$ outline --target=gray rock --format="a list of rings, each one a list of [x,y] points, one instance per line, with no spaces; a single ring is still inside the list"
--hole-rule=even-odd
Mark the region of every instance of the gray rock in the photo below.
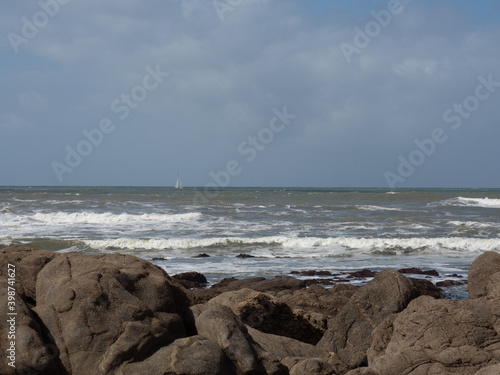
[[[475,259],[472,264],[469,271],[468,280],[469,300],[486,296],[488,292],[487,290],[490,276],[500,271],[500,254],[492,251],[487,251]]]

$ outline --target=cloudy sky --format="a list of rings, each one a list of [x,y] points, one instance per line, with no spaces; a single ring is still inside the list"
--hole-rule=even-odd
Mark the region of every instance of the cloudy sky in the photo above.
[[[306,186],[329,187],[371,186],[420,187],[500,187],[500,47],[500,3],[496,0],[465,1],[451,0],[376,1],[362,0],[58,0],[24,1],[3,1],[0,5],[0,185],[173,185],[179,171],[186,186],[201,186],[211,183],[233,186]]]

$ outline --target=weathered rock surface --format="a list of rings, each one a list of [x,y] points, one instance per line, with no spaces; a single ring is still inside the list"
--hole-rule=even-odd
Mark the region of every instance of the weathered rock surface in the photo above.
[[[480,370],[473,375],[496,375],[500,374],[500,364],[495,364],[497,365],[493,365],[485,367]]]
[[[302,360],[293,366],[290,370],[290,375],[334,375],[338,374],[335,370],[333,366],[326,360],[321,358],[310,358]]]
[[[245,288],[252,289],[261,292],[295,290],[307,288],[307,283],[305,280],[301,280],[288,276],[277,276],[271,279],[266,279],[262,277],[258,277],[238,280],[234,278],[224,279],[219,283],[214,285],[208,289],[197,289],[193,291],[196,298],[196,302],[200,303],[205,302],[217,296],[222,293],[226,292],[239,290]]]
[[[131,256],[116,254],[97,256],[69,253],[60,255],[41,270],[38,276],[36,291],[37,305],[34,309],[53,336],[61,352],[60,359],[66,371],[72,374],[105,374],[124,362],[140,360],[150,355],[156,346],[166,344],[187,335],[182,316],[189,304],[187,296],[176,286],[172,284],[167,274],[161,269],[144,260]]]
[[[500,271],[500,254],[492,251],[489,251],[484,253],[475,259],[472,264],[469,271],[468,281],[469,299],[473,299],[486,296],[488,293],[488,286],[490,278],[494,274]]]
[[[402,311],[412,299],[417,296],[417,292],[412,282],[400,273],[392,270],[383,270],[373,280],[360,288],[357,292],[353,294],[349,301],[336,316],[330,326],[317,346],[336,353],[350,368],[354,368],[366,365],[368,348],[370,347],[372,331],[388,316]]]
[[[330,318],[336,316],[343,306],[345,306],[351,297],[359,287],[349,284],[338,284],[333,286],[330,291],[318,285],[313,285],[306,289],[301,289],[294,291],[286,291],[275,294],[279,301],[287,304],[293,309],[301,309],[307,311],[326,315]]]
[[[35,248],[21,247],[13,247],[0,250],[0,277],[7,277],[7,268],[8,263],[15,265],[16,269],[16,275],[17,287],[22,289],[28,303],[34,305],[36,292],[36,282],[38,273],[51,261],[61,254],[52,251],[33,249]]]
[[[361,367],[363,368],[358,368],[350,371],[345,374],[346,375],[380,375],[380,374],[371,369],[366,367]]]
[[[280,364],[278,360],[269,356],[270,355],[261,348],[256,347],[241,319],[235,315],[233,311],[227,306],[216,303],[212,303],[196,318],[196,325],[199,334],[217,343],[236,366],[238,373],[245,374],[272,374],[277,375],[282,374],[286,374],[286,367]]]
[[[288,305],[279,301],[271,296],[251,289],[242,289],[238,291],[226,292],[212,299],[208,304],[216,303],[228,306],[237,315],[241,318],[244,323],[254,328],[264,332],[292,338],[315,345],[322,337],[324,330],[318,327],[313,325],[301,315],[294,313]]]
[[[125,364],[117,373],[117,375],[136,375],[140,374],[149,375],[181,374],[184,375],[227,375],[234,374],[235,370],[233,365],[225,355],[219,345],[200,336],[192,336],[187,338],[178,339],[169,345],[162,348],[144,361],[130,364]]]
[[[57,373],[61,374],[65,373],[58,360],[59,351],[49,336],[44,330],[35,314],[31,311],[26,301],[22,288],[8,284],[7,278],[0,278],[0,315],[2,318],[2,322],[0,326],[0,348],[2,355],[2,359],[0,362],[0,374],[5,375],[18,374],[15,369],[25,369],[29,368],[34,370],[41,375],[48,375]],[[13,296],[15,304],[11,305],[14,309],[9,311],[7,303],[9,291],[8,286],[17,289]],[[6,315],[13,312],[18,315]],[[12,347],[10,342],[15,342]],[[10,362],[13,366],[8,366]],[[10,333],[15,336],[9,336]]]
[[[404,311],[385,321],[375,329],[368,355],[369,368],[381,374],[388,375],[413,374],[474,374],[484,367],[500,363],[500,302],[491,300],[436,300],[426,295],[412,301]]]
[[[142,374],[165,375],[422,375],[426,374],[500,375],[500,253],[486,252],[474,261],[469,278],[470,300],[435,299],[425,294],[442,297],[428,280],[414,281],[395,271],[385,270],[364,286],[335,284],[331,291],[292,277],[258,278],[243,280],[225,279],[196,302],[211,297],[210,302],[194,305],[195,296],[158,267],[134,256],[115,254],[92,256],[75,253],[58,253],[28,248],[0,249],[0,302],[9,298],[8,263],[16,265],[15,302],[16,314],[16,369],[10,368],[5,360],[0,361],[0,374],[77,375],[129,375]],[[0,325],[0,351],[9,355],[9,322]],[[196,282],[197,274],[178,276],[181,281]],[[8,304],[1,303],[0,314],[6,317]]]

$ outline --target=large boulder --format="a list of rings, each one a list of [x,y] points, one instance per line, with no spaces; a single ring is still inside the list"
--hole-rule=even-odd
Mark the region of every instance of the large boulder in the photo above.
[[[288,305],[267,294],[250,289],[242,289],[237,291],[224,293],[212,299],[208,304],[216,303],[230,307],[236,315],[240,317],[244,323],[263,332],[292,338],[312,344],[317,344],[325,330],[313,325],[306,319],[302,315],[294,313]]]
[[[229,307],[216,303],[212,303],[196,318],[196,326],[200,335],[218,344],[232,361],[235,364],[239,374],[262,374],[277,375],[286,374],[286,367],[280,364],[278,360],[272,357],[261,348],[256,345],[249,335],[246,327],[241,320]]]
[[[335,317],[331,322],[330,326],[317,346],[336,353],[350,368],[354,368],[366,365],[367,361],[367,351],[370,346],[372,331],[387,317],[403,310],[413,298],[417,296],[416,288],[410,280],[399,272],[391,270],[383,270],[375,278],[354,293],[348,302]]]
[[[473,375],[482,368],[500,363],[500,302],[492,300],[437,300],[425,295],[411,302],[405,310],[393,317],[388,318],[373,331],[372,343],[368,353],[368,361],[370,369],[383,375],[417,374],[448,374]]]
[[[36,248],[22,247],[12,247],[8,248],[0,249],[0,277],[7,277],[8,262],[16,267],[16,282],[18,283],[17,287],[22,288],[23,293],[25,294],[26,300],[30,305],[36,305],[36,282],[38,274],[46,265],[60,254],[52,251],[35,249]]]
[[[468,280],[469,299],[473,299],[487,296],[488,292],[488,286],[490,278],[496,273],[500,272],[500,254],[492,251],[487,251],[475,259],[472,264],[469,271]]]
[[[189,299],[183,290],[172,283],[171,279],[162,269],[134,256],[117,254],[94,256],[72,253],[58,255],[39,272],[36,285],[36,307],[33,309],[53,336],[60,351],[60,361],[67,372],[73,375],[108,374],[125,362],[140,361],[152,354],[159,347],[167,345],[175,340],[186,336],[186,328],[182,317],[188,310]]]
[[[26,298],[20,284],[8,283],[8,279],[0,278],[0,314],[2,321],[0,328],[0,349],[3,357],[0,363],[0,374],[5,375],[24,373],[30,369],[41,375],[49,375],[57,373],[64,374],[64,371],[58,362],[59,351],[54,343],[26,302]],[[7,305],[9,294],[14,304]]]

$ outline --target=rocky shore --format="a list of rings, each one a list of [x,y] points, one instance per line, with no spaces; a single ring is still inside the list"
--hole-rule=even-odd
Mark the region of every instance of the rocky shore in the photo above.
[[[147,261],[130,255],[114,254],[94,256],[75,253],[59,253],[29,248],[8,248],[0,250],[0,309],[2,317],[0,344],[3,359],[0,363],[0,374],[95,375],[228,375],[232,374],[307,375],[398,375],[443,374],[500,375],[500,253],[487,252],[478,257],[471,266],[468,278],[469,299],[449,300],[431,281],[411,277],[416,270],[385,270],[376,274],[365,270],[351,277],[371,278],[366,284],[358,286],[338,280],[328,289],[316,282],[288,276],[269,279],[259,278],[241,280],[229,279],[207,288],[203,275],[195,273],[169,276],[164,270]],[[13,325],[8,321],[14,315]]]

